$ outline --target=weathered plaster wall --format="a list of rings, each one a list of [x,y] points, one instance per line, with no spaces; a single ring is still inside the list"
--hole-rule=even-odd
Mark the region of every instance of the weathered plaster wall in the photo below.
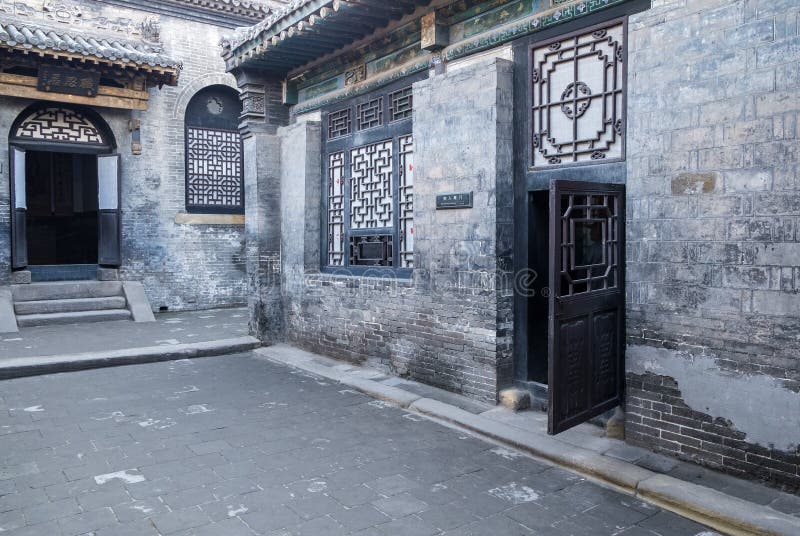
[[[499,385],[511,381],[510,293],[502,273],[510,267],[512,228],[512,70],[509,62],[490,57],[414,85],[415,189],[415,268],[412,280],[319,275],[319,221],[321,176],[319,123],[305,121],[282,129],[281,225],[283,229],[282,257],[284,298],[283,304],[287,338],[298,346],[351,361],[373,360],[396,373],[485,400],[495,400]],[[475,194],[474,210],[435,211],[435,196],[439,193],[473,190]]]
[[[224,73],[224,63],[219,55],[218,41],[226,30],[205,24],[116,7],[97,2],[72,1],[73,18],[63,23],[64,27],[89,32],[98,17],[106,17],[117,25],[121,37],[135,39],[136,25],[148,18],[157,18],[161,25],[161,37],[167,54],[183,62],[184,67],[178,87],[151,88],[149,110],[142,114],[142,156],[132,155],[127,112],[109,109],[97,110],[112,127],[122,159],[122,185],[123,261],[121,276],[126,279],[143,281],[153,308],[167,307],[172,310],[193,309],[239,305],[245,303],[244,227],[238,226],[184,225],[175,223],[175,216],[185,210],[185,166],[183,114],[191,96],[204,87],[219,84],[235,87],[233,76]],[[0,284],[9,279],[9,233],[7,137],[12,123],[20,111],[33,101],[5,97],[0,110],[0,276]],[[30,9],[29,18],[54,23],[42,9],[42,1],[24,1]],[[81,17],[75,17],[76,9],[81,9]]]
[[[800,486],[800,313],[800,186],[797,173],[800,154],[797,125],[800,97],[798,16],[800,8],[796,1],[666,0],[630,20],[628,179],[628,283],[629,385],[627,434],[630,441],[741,474],[755,475],[788,486]]]

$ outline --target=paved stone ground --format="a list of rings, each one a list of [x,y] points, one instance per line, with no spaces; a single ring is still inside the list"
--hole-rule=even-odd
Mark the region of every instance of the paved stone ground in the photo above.
[[[0,533],[16,536],[92,535],[96,536],[207,535],[337,536],[490,535],[714,535],[702,526],[587,481],[578,476],[374,400],[338,385],[245,354],[234,356],[103,369],[0,382]]]
[[[247,309],[236,308],[201,311],[157,314],[155,323],[137,323],[129,321],[43,326],[20,329],[19,333],[0,335],[0,358],[35,357],[65,354],[65,342],[68,342],[68,353],[78,353],[203,342],[240,337],[248,335]]]
[[[547,436],[547,413],[537,410],[514,412],[500,406],[492,406],[430,386],[400,378],[384,370],[370,366],[355,366],[285,345],[277,345],[260,349],[255,352],[266,357],[276,357],[280,363],[293,356],[312,359],[316,365],[335,369],[339,372],[352,372],[362,377],[452,405],[472,413],[511,426],[547,437],[549,441],[561,441],[567,446],[576,446],[593,451],[600,455],[635,464],[651,471],[710,488],[738,498],[800,518],[800,495],[787,493],[755,481],[741,479],[712,470],[693,463],[686,462],[606,437],[604,429],[591,423],[585,423],[554,436]]]

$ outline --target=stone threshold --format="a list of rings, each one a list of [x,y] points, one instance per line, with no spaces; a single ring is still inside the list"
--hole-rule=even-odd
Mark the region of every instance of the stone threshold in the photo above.
[[[246,336],[236,338],[202,342],[123,349],[51,356],[14,358],[0,360],[0,380],[109,367],[218,356],[247,352],[260,346],[260,341],[254,337]]]
[[[731,535],[800,535],[800,519],[766,506],[727,494],[717,490],[646,469],[635,464],[552,436],[523,429],[493,416],[497,410],[493,409],[483,412],[457,402],[459,397],[445,392],[443,398],[434,394],[438,389],[424,389],[424,394],[400,387],[415,384],[398,379],[387,380],[387,376],[378,370],[350,365],[282,344],[256,350],[255,355],[340,383],[375,398],[450,425],[463,429],[563,467],[594,481]]]

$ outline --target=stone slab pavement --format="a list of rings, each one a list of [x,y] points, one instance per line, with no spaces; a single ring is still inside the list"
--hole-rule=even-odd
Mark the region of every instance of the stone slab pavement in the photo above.
[[[365,395],[339,383],[263,359],[253,352],[234,356],[154,363],[0,381],[0,532],[14,536],[144,536],[159,535],[382,536],[446,535],[501,536],[542,535],[713,536],[710,529],[531,457]]]
[[[0,335],[0,361],[4,358],[19,358],[53,356],[69,353],[76,354],[161,346],[173,346],[248,336],[248,318],[246,309],[235,308],[201,311],[164,313],[157,314],[155,323],[138,323],[127,321],[45,326],[23,328],[17,333]]]
[[[732,534],[776,534],[793,536],[800,533],[800,496],[788,494],[753,482],[744,481],[687,463],[660,456],[606,437],[603,430],[591,424],[584,424],[556,436],[547,436],[547,415],[538,411],[514,412],[500,406],[496,407],[480,404],[453,393],[392,376],[373,366],[355,366],[286,345],[277,345],[256,350],[257,355],[342,383],[367,394],[517,448],[602,482],[635,497],[642,498],[685,516]]]

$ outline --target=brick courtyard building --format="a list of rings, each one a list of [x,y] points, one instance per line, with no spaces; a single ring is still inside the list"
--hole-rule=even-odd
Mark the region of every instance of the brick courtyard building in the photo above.
[[[503,388],[522,387],[548,402],[552,433],[625,405],[627,441],[726,471],[796,489],[800,481],[800,297],[800,272],[797,114],[800,108],[798,6],[795,1],[669,0],[373,1],[301,0],[222,41],[227,69],[236,77],[245,107],[241,129],[244,142],[248,295],[253,329],[266,343],[282,341],[343,359],[380,364],[395,373],[491,402]]]
[[[0,320],[4,299],[46,282],[95,280],[96,284],[70,287],[78,315],[94,300],[120,300],[96,279],[141,283],[152,310],[203,309],[249,303],[252,331],[267,344],[283,341],[337,358],[380,365],[391,372],[492,403],[509,387],[529,391],[548,411],[552,434],[623,407],[628,442],[792,490],[800,487],[800,224],[798,113],[800,109],[800,7],[796,1],[683,0],[264,0],[0,0]]]
[[[241,139],[237,130],[241,108],[234,78],[226,73],[217,45],[224,32],[264,19],[278,2],[223,0],[82,1],[2,0],[0,4],[0,215],[0,284],[65,280],[114,279],[142,282],[154,310],[186,310],[238,305],[246,301]]]

